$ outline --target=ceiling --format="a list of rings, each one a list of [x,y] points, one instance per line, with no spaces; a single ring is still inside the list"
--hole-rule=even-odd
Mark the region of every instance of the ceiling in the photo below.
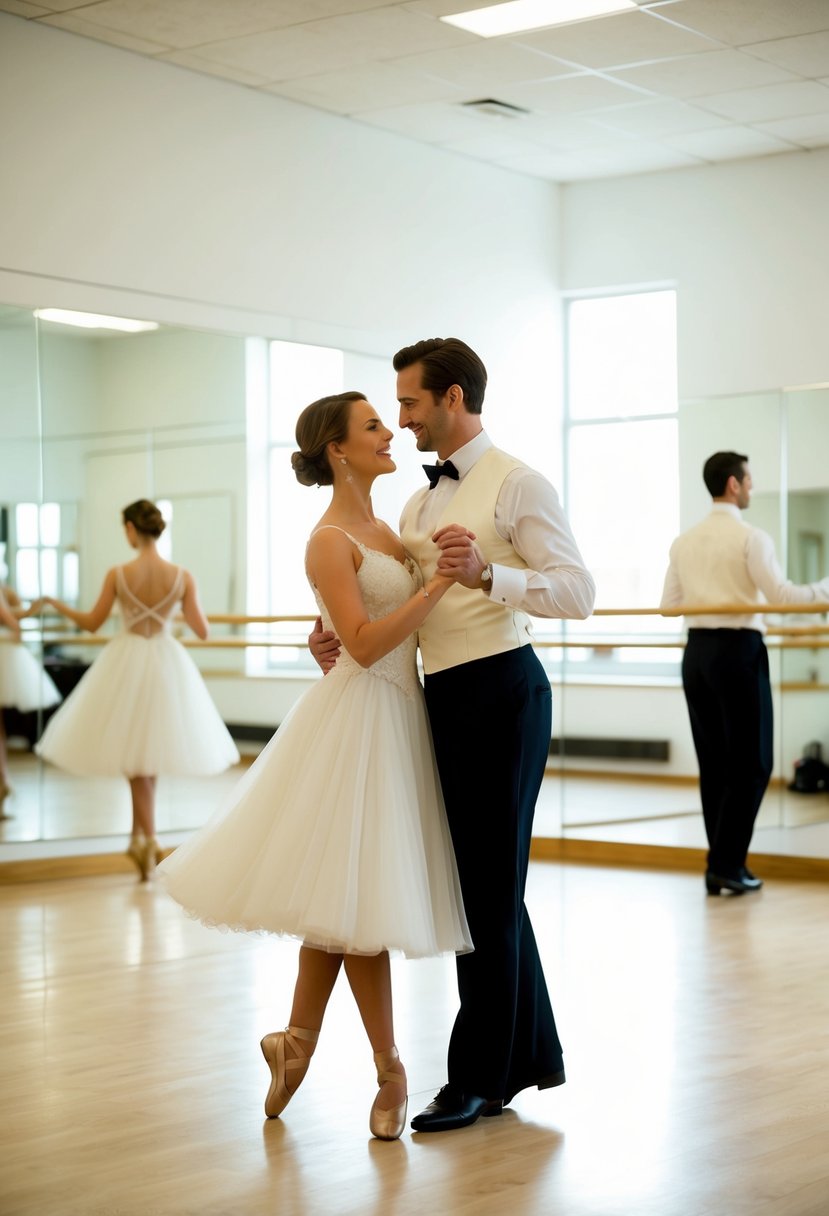
[[[490,5],[497,0],[97,0],[0,0],[0,10],[188,69],[218,77],[523,174],[563,182],[628,174],[829,146],[829,0],[637,0],[638,9],[615,16],[487,40],[437,20],[441,16]],[[498,117],[467,104],[490,99],[519,109],[516,117]]]

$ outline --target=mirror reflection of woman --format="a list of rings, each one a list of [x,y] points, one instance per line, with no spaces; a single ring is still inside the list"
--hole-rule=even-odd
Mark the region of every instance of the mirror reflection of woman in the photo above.
[[[151,876],[161,853],[155,825],[155,795],[157,775],[204,776],[220,773],[239,760],[239,753],[217,711],[194,662],[169,630],[179,604],[186,623],[201,640],[207,637],[208,626],[191,573],[164,560],[157,551],[157,541],[166,525],[156,505],[142,498],[123,509],[123,521],[127,542],[138,554],[132,562],[108,570],[97,603],[85,613],[49,596],[42,601],[89,633],[96,633],[118,603],[124,626],[107,645],[48,724],[36,750],[46,760],[71,773],[82,776],[124,775],[129,782],[132,802],[132,833],[128,852],[144,880]]]
[[[361,393],[346,393],[316,401],[299,416],[292,462],[298,481],[307,486],[333,486],[332,500],[309,539],[305,565],[321,614],[344,644],[335,668],[298,701],[220,814],[162,863],[161,875],[173,898],[206,923],[291,937],[302,942],[289,1026],[262,1038],[261,1048],[272,1074],[264,1110],[270,1118],[282,1113],[307,1072],[337,975],[344,969],[372,1048],[379,1087],[368,1120],[377,1139],[397,1140],[405,1125],[407,1080],[394,1040],[389,950],[415,958],[471,949],[416,665],[416,631],[453,582],[435,575],[424,587],[419,569],[392,530],[374,515],[370,494],[375,478],[396,470],[388,449],[392,435]]]
[[[52,680],[35,657],[22,642],[20,619],[31,614],[32,609],[24,610],[21,601],[9,587],[0,584],[0,817],[7,817],[3,809],[5,800],[12,792],[9,780],[7,744],[2,712],[3,708],[14,708],[23,714],[42,708],[48,708],[61,701],[61,695]]]

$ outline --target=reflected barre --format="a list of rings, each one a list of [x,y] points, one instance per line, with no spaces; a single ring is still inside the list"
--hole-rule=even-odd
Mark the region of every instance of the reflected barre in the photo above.
[[[676,619],[688,615],[743,615],[750,611],[752,615],[820,615],[829,613],[829,603],[815,603],[797,605],[743,604],[688,606],[666,612],[658,608],[597,608],[593,617],[618,618],[651,616],[662,619]],[[680,634],[672,638],[600,638],[586,637],[575,639],[537,637],[533,644],[540,648],[675,649],[683,647],[684,640]],[[774,649],[820,649],[829,647],[829,624],[816,622],[809,625],[770,625],[766,633]],[[185,647],[196,649],[230,649],[295,647],[307,645],[306,638],[262,637],[224,637],[201,640],[190,637],[178,638]],[[209,624],[237,626],[294,624],[312,627],[317,615],[306,614],[260,615],[226,614],[208,614]],[[111,635],[72,634],[69,630],[51,626],[41,636],[31,631],[31,641],[42,641],[43,645],[102,646],[110,640]],[[565,622],[570,627],[577,627],[582,622]]]

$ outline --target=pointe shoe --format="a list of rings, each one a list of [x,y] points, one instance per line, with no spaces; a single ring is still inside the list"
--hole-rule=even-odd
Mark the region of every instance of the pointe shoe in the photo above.
[[[141,877],[143,881],[149,881],[154,877],[157,861],[157,842],[153,839],[146,839],[144,846],[141,869],[142,871]]]
[[[302,1039],[315,1045],[320,1032],[289,1025],[286,1030],[268,1034],[262,1039],[260,1044],[263,1055],[270,1068],[272,1080],[264,1105],[265,1113],[268,1118],[278,1117],[290,1101],[307,1072],[313,1050],[307,1055],[302,1054],[298,1040]],[[293,1090],[289,1090],[286,1083],[289,1071],[296,1075],[296,1083]],[[293,1057],[286,1057],[286,1044],[296,1053]]]
[[[130,843],[127,850],[127,854],[134,863],[138,869],[141,881],[145,881],[147,876],[146,869],[146,863],[147,843],[143,835],[135,834],[131,838]]]
[[[372,1136],[384,1140],[395,1140],[400,1137],[405,1127],[408,1101],[407,1097],[400,1105],[389,1110],[384,1110],[377,1107],[378,1092],[371,1109],[369,1125]],[[393,1046],[388,1051],[374,1053],[374,1060],[377,1071],[378,1086],[382,1087],[386,1082],[401,1083],[402,1073],[388,1071],[390,1065],[400,1059],[397,1047]]]

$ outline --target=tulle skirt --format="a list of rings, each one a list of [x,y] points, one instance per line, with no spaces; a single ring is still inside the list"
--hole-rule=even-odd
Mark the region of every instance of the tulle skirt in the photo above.
[[[3,640],[0,644],[0,707],[13,707],[22,712],[29,712],[39,708],[51,707],[61,701],[61,694],[40,663],[24,644]]]
[[[48,723],[36,750],[46,760],[75,775],[126,776],[158,775],[203,776],[220,773],[239,760],[239,753],[214,704],[194,662],[180,644],[164,632],[149,638],[125,631],[113,637]]]
[[[322,679],[292,708],[279,730],[234,791],[228,804],[200,831],[163,862],[157,873],[173,897],[193,916],[207,924],[229,929],[268,932],[296,939],[328,951],[374,954],[384,950],[414,958],[471,949],[421,689],[412,697],[391,682],[367,672],[339,677],[336,671]]]

